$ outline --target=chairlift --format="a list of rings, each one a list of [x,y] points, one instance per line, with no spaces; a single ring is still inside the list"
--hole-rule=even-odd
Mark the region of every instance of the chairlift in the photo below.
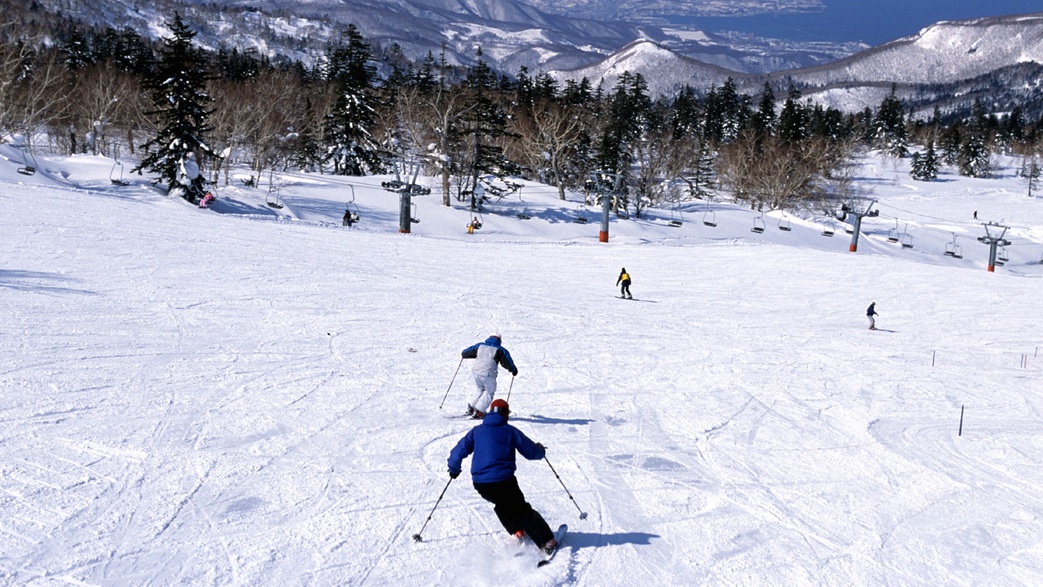
[[[671,210],[671,218],[668,223],[668,226],[675,227],[681,227],[683,224],[683,213],[678,209],[676,209],[676,217],[675,214],[675,210]]]
[[[704,212],[703,220],[703,224],[710,227],[716,227],[717,225],[714,211],[709,209]]]
[[[114,159],[114,164],[110,171],[110,180],[113,185],[120,186],[127,186],[130,184],[123,179],[124,167],[120,161]]]
[[[904,248],[913,248],[912,236],[907,233],[903,233],[900,240],[901,246]]]
[[[898,229],[898,220],[896,217],[896,227],[889,229],[887,241],[892,243],[896,243],[900,242],[901,234]]]
[[[416,210],[417,212],[417,207],[415,203],[411,203],[411,209],[412,211],[410,217],[410,223],[419,223],[420,221],[417,215]]]
[[[279,193],[279,188],[276,186],[270,186],[269,190],[266,196],[266,204],[270,207],[276,209],[283,209],[284,205],[281,201],[281,197]]]
[[[574,218],[573,221],[574,223],[581,224],[586,224],[590,221],[585,217],[581,216]]]
[[[758,233],[763,233],[765,230],[765,224],[763,218],[763,212],[760,215],[754,218],[754,224],[752,228],[751,227],[751,232]]]
[[[1005,263],[1009,261],[1007,250],[1005,246],[1001,246],[998,250],[997,257],[998,264]]]
[[[778,224],[778,229],[782,231],[787,231],[785,232],[791,231],[791,224],[787,217],[783,214],[780,218]]]
[[[345,226],[350,227],[354,224],[360,222],[360,213],[357,204],[355,204],[355,194],[353,185],[349,184],[349,188],[351,189],[351,199],[347,201],[343,218],[342,225]]]
[[[835,228],[832,222],[823,225],[823,230],[821,234],[826,237],[833,237],[835,233]]]
[[[24,175],[30,176],[36,173],[38,165],[34,155],[30,151],[23,147],[22,149],[23,157],[23,165],[17,168],[17,172]],[[32,163],[28,162],[31,158]]]
[[[953,241],[949,243],[946,243],[944,255],[952,257],[958,259],[962,258],[962,247],[956,243],[957,237],[955,233],[953,233]]]

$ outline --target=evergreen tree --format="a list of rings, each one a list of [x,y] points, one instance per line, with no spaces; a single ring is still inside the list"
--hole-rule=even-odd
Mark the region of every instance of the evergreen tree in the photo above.
[[[354,25],[350,25],[345,33],[346,43],[340,43],[329,50],[329,61],[327,65],[327,81],[333,85],[336,93],[336,99],[330,112],[326,115],[324,140],[326,151],[325,160],[334,164],[334,173],[342,175],[363,175],[368,172],[380,173],[384,169],[378,153],[379,146],[370,134],[376,117],[373,97],[376,68],[370,63],[371,57],[370,47]]]
[[[967,137],[961,148],[958,164],[960,174],[969,177],[984,178],[989,177],[991,173],[990,152],[985,143],[984,137],[979,132],[971,132]]]
[[[706,139],[700,138],[695,148],[696,154],[689,171],[684,178],[689,186],[690,195],[695,198],[706,199],[712,195],[710,189],[714,182],[713,159],[713,154]]]
[[[757,137],[763,137],[773,135],[776,129],[778,122],[775,109],[775,94],[769,83],[765,81],[758,109],[751,119],[751,127]]]
[[[874,141],[877,147],[893,157],[905,157],[908,153],[908,135],[905,124],[905,116],[903,108],[896,95],[897,87],[893,83],[891,93],[882,101],[874,122]]]
[[[744,98],[739,96],[733,79],[729,77],[721,88],[711,88],[706,97],[704,112],[705,117],[704,128],[706,136],[714,144],[735,140],[740,134],[751,116],[749,105]]]
[[[673,103],[673,127],[676,138],[702,136],[702,107],[692,88],[686,85],[678,94]]]
[[[962,142],[962,138],[960,130],[957,125],[951,125],[944,128],[941,134],[940,143],[941,153],[941,161],[948,165],[956,165],[959,160]]]
[[[607,118],[597,149],[597,163],[601,170],[610,173],[629,174],[632,157],[630,150],[631,144],[640,138],[642,127],[651,107],[651,101],[647,93],[647,84],[641,75],[624,72],[618,79],[612,95],[609,99]]]
[[[469,176],[469,186],[472,191],[477,187],[480,177],[484,175],[492,175],[499,178],[519,174],[522,168],[505,156],[503,148],[503,140],[514,136],[509,128],[510,118],[498,99],[502,93],[503,85],[496,74],[482,58],[482,50],[478,48],[476,63],[468,69],[465,84],[469,92],[469,101],[467,114],[464,120],[470,140],[471,158],[465,169],[459,170]],[[471,207],[476,207],[478,203],[472,195]]]
[[[935,152],[933,141],[929,141],[927,145],[924,153],[916,153],[913,155],[910,175],[913,179],[920,181],[932,181],[937,179],[938,169],[938,158]]]
[[[206,55],[191,44],[196,34],[182,20],[179,14],[175,13],[174,21],[166,24],[172,32],[172,37],[165,38],[155,70],[144,82],[156,110],[149,113],[157,129],[157,134],[141,147],[145,155],[134,171],[144,170],[160,174],[157,183],[166,183],[169,193],[175,193],[192,202],[196,202],[205,192],[206,181],[199,168],[202,158],[216,156],[204,139],[211,128],[208,117],[213,112],[206,107],[213,100],[206,92]]]
[[[791,86],[779,118],[778,135],[783,142],[789,144],[795,144],[811,136],[810,118],[804,107],[800,104],[801,94],[798,90]]]

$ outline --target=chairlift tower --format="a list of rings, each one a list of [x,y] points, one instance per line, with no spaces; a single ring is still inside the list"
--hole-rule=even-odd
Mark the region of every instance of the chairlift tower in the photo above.
[[[593,189],[601,200],[602,208],[602,217],[599,235],[599,242],[605,243],[609,242],[609,226],[610,214],[613,200],[626,192],[623,186],[624,178],[622,174],[603,171],[595,171],[591,173],[592,178],[591,183]]]
[[[412,215],[414,206],[411,201],[412,195],[425,195],[430,194],[430,189],[416,183],[422,164],[418,159],[412,158],[408,159],[396,158],[393,162],[396,180],[382,182],[381,185],[385,190],[400,194],[400,215],[399,232],[407,234],[411,232],[411,224],[420,221]]]
[[[855,219],[853,225],[852,240],[849,247],[849,252],[857,252],[857,248],[860,231],[860,225],[863,217],[879,217],[879,210],[871,210],[872,206],[877,202],[873,199],[864,209],[860,209],[851,204],[844,204],[842,207],[842,212],[854,216]]]
[[[1005,232],[1010,228],[1005,226],[989,222],[983,224],[986,232],[985,236],[978,237],[978,241],[990,246],[988,269],[989,272],[994,272],[997,264],[997,251],[999,247],[1006,247],[1012,242],[1004,238]]]

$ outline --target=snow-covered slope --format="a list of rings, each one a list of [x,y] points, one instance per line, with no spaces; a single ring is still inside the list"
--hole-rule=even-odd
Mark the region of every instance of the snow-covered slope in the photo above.
[[[122,188],[109,183],[111,161],[95,157],[39,158],[35,176],[20,175],[21,153],[3,144],[0,160],[0,584],[9,585],[805,585],[1031,585],[1043,567],[1043,436],[1039,421],[1043,408],[1042,200],[1027,197],[1008,160],[994,180],[969,180],[946,173],[937,183],[909,182],[906,169],[871,156],[863,161],[857,181],[879,199],[881,218],[867,220],[857,254],[842,230],[825,238],[819,222],[769,217],[765,233],[751,233],[752,212],[724,203],[652,211],[645,220],[612,220],[610,243],[597,242],[598,224],[569,221],[595,211],[535,184],[485,210],[483,229],[468,235],[466,208],[440,206],[438,194],[416,198],[418,222],[410,235],[397,234],[397,197],[380,189],[380,178],[281,176],[284,209],[265,206],[264,190],[223,186],[212,209],[202,210],[160,195],[141,177]],[[547,461],[519,462],[518,477],[527,498],[552,524],[569,523],[569,542],[550,566],[537,570],[535,549],[513,545],[465,473],[451,484],[445,468],[449,449],[474,423],[459,417],[474,386],[459,351],[496,330],[521,371],[515,379],[501,374],[499,397],[510,397],[513,425],[548,447]],[[989,274],[972,211],[1012,227],[1009,263]],[[635,301],[616,300],[615,279],[623,265],[633,277]],[[346,205],[359,208],[362,222],[349,230],[338,222]],[[886,241],[894,225],[915,238],[911,249]],[[881,331],[867,331],[864,311],[876,301]],[[955,233],[963,259],[942,254]],[[716,212],[716,228],[700,222],[706,212]]]

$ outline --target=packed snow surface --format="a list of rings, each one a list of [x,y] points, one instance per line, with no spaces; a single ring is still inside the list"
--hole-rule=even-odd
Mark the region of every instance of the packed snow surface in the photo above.
[[[863,223],[857,253],[839,222],[756,213],[724,202],[696,202],[610,223],[609,243],[598,242],[599,210],[535,184],[484,208],[482,229],[467,235],[465,203],[442,206],[439,192],[415,198],[411,234],[399,234],[399,197],[379,188],[388,178],[277,174],[279,191],[221,185],[209,210],[166,197],[136,174],[113,186],[111,159],[40,157],[35,176],[17,174],[24,154],[6,144],[0,163],[0,585],[871,585],[1036,585],[1043,579],[1043,294],[1043,199],[1029,197],[1011,162],[988,181],[946,174],[931,184],[909,181],[907,165],[867,156],[858,179],[882,214]],[[547,461],[519,462],[520,487],[553,527],[569,524],[569,540],[552,564],[537,570],[535,548],[513,544],[465,474],[450,484],[445,465],[450,448],[475,423],[460,416],[475,386],[459,351],[498,331],[521,373],[500,372],[498,397],[510,398],[513,425],[548,448]],[[989,221],[1009,227],[1005,264],[987,272],[988,247],[977,241]],[[623,266],[633,276],[634,301],[618,299],[615,280]],[[869,331],[864,309],[875,300],[880,331]],[[360,212],[359,225],[340,226],[345,207]],[[912,238],[912,248],[888,240],[892,229]],[[955,242],[961,259],[943,254]]]

